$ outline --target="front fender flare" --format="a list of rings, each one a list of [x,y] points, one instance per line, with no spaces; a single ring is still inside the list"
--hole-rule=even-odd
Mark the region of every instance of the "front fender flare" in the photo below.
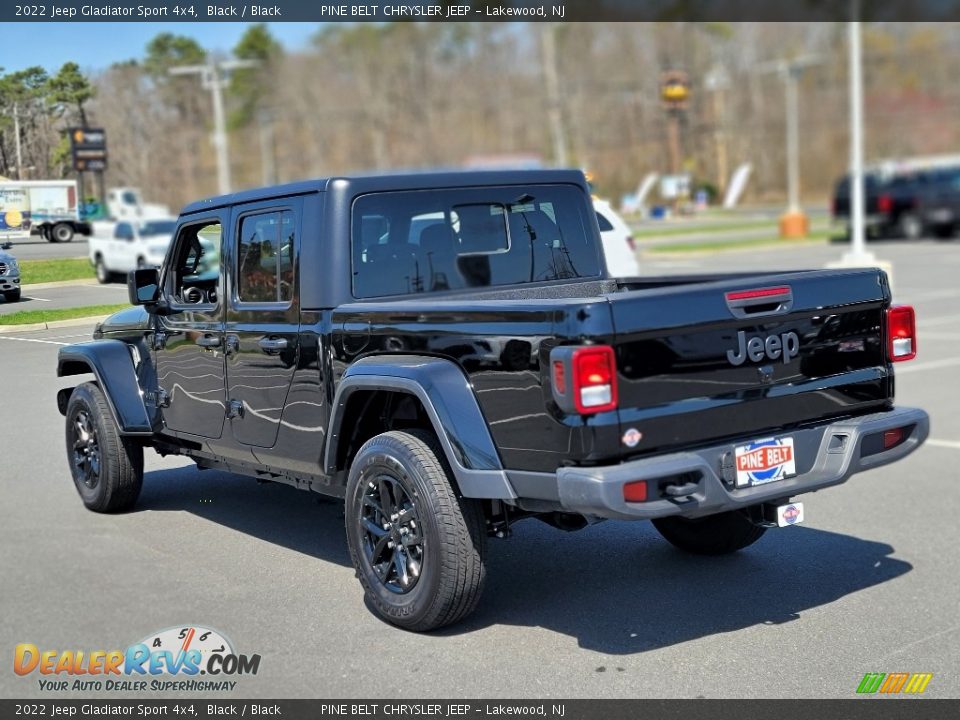
[[[128,345],[122,341],[106,339],[74,344],[60,348],[58,356],[57,376],[61,377],[93,372],[107,399],[110,409],[121,435],[153,435],[153,427],[144,400]]]
[[[337,451],[341,435],[340,430],[349,397],[358,390],[381,390],[405,392],[418,398],[425,409],[455,476],[461,493],[466,497],[511,500],[517,497],[503,468],[490,432],[468,380],[461,369],[451,361],[439,358],[408,355],[365,357],[350,366],[340,381],[334,401],[325,454],[325,468],[330,476],[336,472]]]

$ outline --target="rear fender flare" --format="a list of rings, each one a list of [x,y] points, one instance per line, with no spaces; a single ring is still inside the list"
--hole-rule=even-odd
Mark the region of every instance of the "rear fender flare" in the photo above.
[[[409,355],[370,356],[355,362],[349,367],[339,383],[334,401],[325,454],[325,470],[329,476],[337,472],[337,457],[342,425],[349,398],[358,390],[384,390],[407,393],[416,397],[425,409],[456,479],[460,491],[464,497],[511,500],[517,497],[507,477],[487,425],[468,380],[458,365],[446,359]]]
[[[57,376],[62,377],[90,373],[94,374],[107,399],[110,409],[121,435],[153,435],[153,426],[141,390],[129,345],[121,341],[107,339],[69,345],[61,348],[58,355]]]

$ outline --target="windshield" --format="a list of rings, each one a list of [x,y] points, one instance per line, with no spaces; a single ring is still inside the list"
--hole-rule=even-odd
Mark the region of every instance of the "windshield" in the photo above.
[[[144,223],[140,228],[140,235],[145,236],[168,235],[172,236],[176,226],[176,221],[152,221]]]

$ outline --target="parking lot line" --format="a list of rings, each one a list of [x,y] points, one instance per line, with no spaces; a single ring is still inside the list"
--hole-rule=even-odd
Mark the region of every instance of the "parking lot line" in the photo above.
[[[24,296],[24,298],[23,299],[39,301],[47,302],[51,302],[52,300],[51,299],[47,299],[34,296]]]
[[[81,337],[86,338],[91,338],[91,332],[84,333],[67,335],[59,335],[51,337],[45,338],[43,339],[50,340],[57,340],[75,338]]]
[[[69,343],[50,340],[28,338],[24,338],[0,335],[0,340],[6,340],[38,343],[60,345],[68,345]]]
[[[960,441],[956,441],[935,439],[928,439],[926,443],[933,446],[938,447],[960,450]]]
[[[901,375],[911,373],[938,369],[960,365],[960,358],[946,358],[946,359],[924,362],[908,365],[904,367],[896,369],[896,374]]]
[[[956,315],[950,315],[946,316],[938,316],[930,318],[926,318],[922,317],[918,319],[918,326],[922,329],[930,327],[960,322],[960,316]]]

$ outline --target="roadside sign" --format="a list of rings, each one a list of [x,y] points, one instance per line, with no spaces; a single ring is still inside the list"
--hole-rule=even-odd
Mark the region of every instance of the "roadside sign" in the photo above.
[[[92,128],[72,127],[68,129],[70,139],[72,160],[74,169],[78,171],[104,171],[107,167],[107,152],[105,131],[101,128]]]

